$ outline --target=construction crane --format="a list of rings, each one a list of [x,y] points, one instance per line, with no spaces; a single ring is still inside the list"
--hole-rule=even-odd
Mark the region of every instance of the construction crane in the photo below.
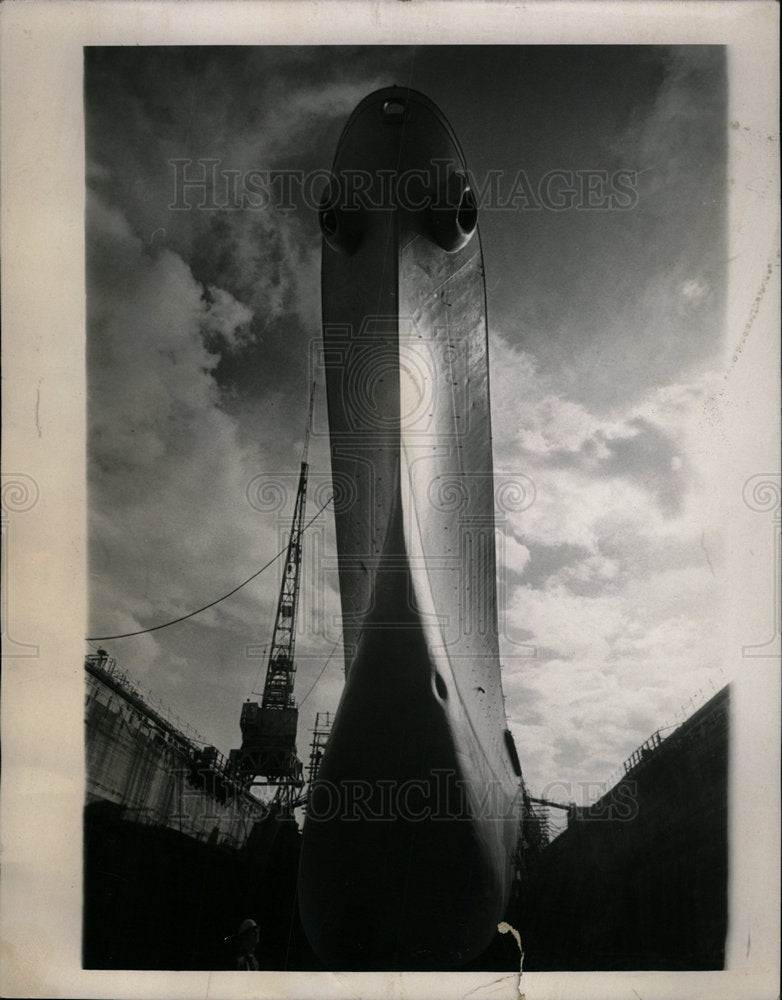
[[[312,419],[314,392],[313,382],[297,492],[273,631],[261,704],[247,700],[242,707],[240,722],[242,737],[241,749],[231,751],[230,764],[239,780],[246,785],[277,786],[274,800],[282,810],[290,813],[300,802],[303,785],[303,766],[297,755],[296,740],[298,724],[298,710],[293,695],[296,668],[294,656],[296,624],[308,472],[308,448]]]

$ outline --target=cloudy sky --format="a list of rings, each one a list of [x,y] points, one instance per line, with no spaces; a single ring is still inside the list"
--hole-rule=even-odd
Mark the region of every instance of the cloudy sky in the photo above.
[[[720,47],[388,47],[353,48],[127,48],[86,50],[90,599],[89,636],[104,636],[150,628],[212,602],[255,572],[280,549],[289,525],[320,323],[320,237],[312,190],[295,179],[329,169],[345,118],[364,95],[381,86],[401,83],[423,91],[443,109],[458,135],[475,183],[489,193],[479,216],[487,279],[495,469],[534,483],[534,502],[523,511],[498,511],[504,679],[508,715],[531,792],[584,801],[583,784],[605,782],[642,740],[723,684],[715,570],[720,540],[700,515],[709,486],[697,437],[724,337],[726,66]],[[125,669],[224,752],[240,744],[239,713],[243,700],[260,689],[280,578],[278,564],[235,595],[194,619],[141,636],[102,642]],[[302,705],[298,751],[306,759],[315,712],[335,709],[341,688],[340,634],[331,510],[312,525],[306,542],[296,694]],[[326,499],[329,476],[323,383],[316,394],[309,515]],[[180,180],[214,168],[215,186],[182,189]],[[268,199],[256,194],[266,175],[273,179]],[[277,505],[258,486],[277,484]]]

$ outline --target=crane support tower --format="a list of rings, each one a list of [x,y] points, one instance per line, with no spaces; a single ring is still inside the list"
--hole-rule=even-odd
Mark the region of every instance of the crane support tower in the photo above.
[[[303,785],[303,766],[297,755],[296,741],[298,722],[298,710],[293,695],[296,668],[294,656],[296,623],[308,472],[307,456],[313,409],[314,383],[310,397],[308,418],[295,505],[276,614],[261,704],[248,699],[242,707],[240,720],[242,748],[231,752],[232,763],[240,778],[246,784],[278,786],[276,800],[282,804],[293,802]]]

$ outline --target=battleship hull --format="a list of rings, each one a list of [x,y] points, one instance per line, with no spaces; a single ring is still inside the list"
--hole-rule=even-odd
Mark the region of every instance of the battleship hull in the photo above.
[[[318,776],[311,790],[303,839],[299,886],[301,919],[313,948],[328,967],[346,969],[456,969],[484,951],[503,917],[510,890],[520,804],[520,768],[504,713],[498,650],[492,469],[484,276],[475,202],[458,142],[443,114],[423,94],[390,87],[366,97],[353,112],[342,134],[321,212],[324,349],[346,668],[345,686]]]

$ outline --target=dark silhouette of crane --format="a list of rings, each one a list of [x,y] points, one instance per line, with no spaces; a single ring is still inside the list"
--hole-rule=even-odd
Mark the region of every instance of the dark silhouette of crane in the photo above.
[[[247,700],[242,707],[240,722],[242,737],[241,749],[231,751],[229,760],[234,773],[244,785],[277,786],[274,800],[283,812],[291,812],[301,799],[303,786],[303,766],[298,757],[296,745],[298,710],[293,695],[296,668],[294,656],[296,623],[308,472],[307,456],[313,409],[314,383],[310,397],[308,418],[295,505],[276,614],[261,704]]]

